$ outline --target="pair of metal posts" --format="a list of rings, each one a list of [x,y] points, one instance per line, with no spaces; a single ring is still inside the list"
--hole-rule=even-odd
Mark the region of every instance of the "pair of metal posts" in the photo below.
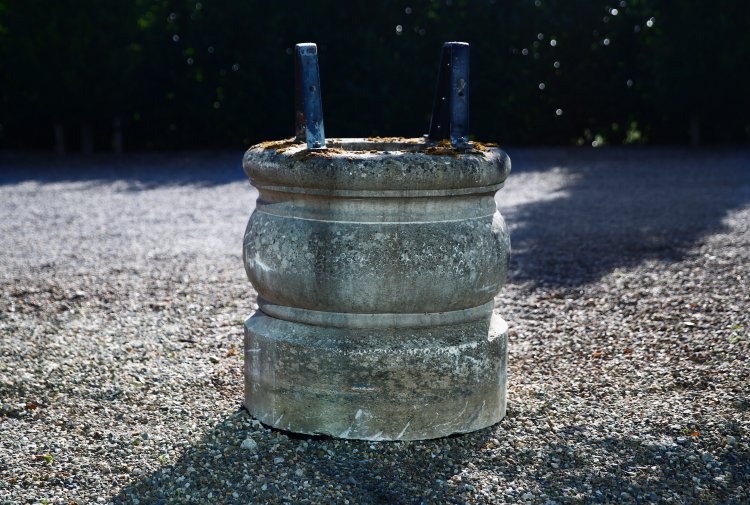
[[[469,44],[464,42],[447,42],[443,45],[438,73],[438,79],[427,141],[434,142],[449,138],[452,146],[457,149],[470,147],[468,138],[469,124]],[[296,140],[307,143],[307,148],[312,150],[326,148],[321,96],[317,46],[313,43],[303,43],[295,45],[295,94]]]

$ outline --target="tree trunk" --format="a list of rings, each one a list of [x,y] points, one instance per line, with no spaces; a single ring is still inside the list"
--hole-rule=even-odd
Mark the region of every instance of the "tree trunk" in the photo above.
[[[89,155],[93,153],[93,137],[92,128],[90,123],[85,123],[81,125],[81,152],[85,155]]]
[[[112,144],[115,155],[121,155],[123,152],[123,141],[122,124],[121,119],[118,115],[114,120],[113,127],[113,137]]]
[[[690,120],[689,134],[692,147],[698,147],[701,143],[701,130],[700,121],[697,116],[692,116]]]
[[[64,129],[62,123],[55,123],[53,127],[54,131],[54,145],[55,153],[61,156],[65,154],[65,144]]]

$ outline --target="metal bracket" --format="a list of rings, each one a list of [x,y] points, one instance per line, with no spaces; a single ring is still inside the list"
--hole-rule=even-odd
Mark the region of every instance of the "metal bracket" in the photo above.
[[[295,105],[296,127],[296,141],[307,142],[307,149],[326,149],[324,129],[317,50],[316,43],[301,43],[295,45]]]
[[[465,148],[470,147],[468,134],[469,128],[469,44],[464,42],[447,42],[443,44],[436,91],[429,131],[427,138],[431,141],[439,141],[449,137],[453,148]]]

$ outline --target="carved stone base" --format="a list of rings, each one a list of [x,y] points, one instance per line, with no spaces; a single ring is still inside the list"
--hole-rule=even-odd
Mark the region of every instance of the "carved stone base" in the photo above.
[[[379,328],[343,328],[292,322],[272,317],[260,310],[245,322],[245,404],[250,413],[266,425],[299,433],[332,435],[341,438],[376,440],[413,440],[434,438],[480,429],[496,423],[504,417],[506,409],[507,363],[507,323],[496,314],[491,314],[492,305],[479,319],[475,314],[484,307],[477,307],[474,312],[433,314],[448,321],[474,316],[472,320],[435,326],[431,320],[419,327],[419,314],[378,315],[392,318]],[[400,319],[411,321],[414,327],[391,327]],[[377,326],[369,314],[362,314],[364,324]],[[347,314],[348,325],[356,321],[357,314]]]

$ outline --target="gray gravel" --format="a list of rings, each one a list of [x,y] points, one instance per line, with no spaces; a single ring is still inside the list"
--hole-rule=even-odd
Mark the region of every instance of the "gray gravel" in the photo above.
[[[245,278],[241,260],[242,233],[253,204],[254,191],[241,177],[239,153],[53,159],[0,153],[0,503],[14,503],[750,503],[750,157],[749,151],[573,150],[510,150],[515,170],[497,200],[515,239],[511,280],[498,299],[498,310],[511,324],[509,413],[499,425],[473,434],[419,443],[370,443],[297,436],[265,428],[242,411],[242,320],[254,310],[255,294]]]

